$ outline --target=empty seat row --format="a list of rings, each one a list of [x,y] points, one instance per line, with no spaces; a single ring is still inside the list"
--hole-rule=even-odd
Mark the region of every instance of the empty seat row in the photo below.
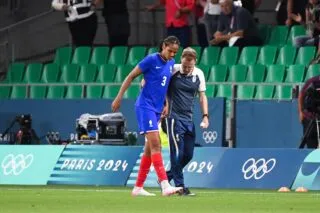
[[[222,49],[218,47],[207,47],[202,50],[199,46],[192,47],[197,51],[198,57],[198,64],[210,65],[219,64],[224,64],[228,65],[241,64],[247,65],[254,64],[264,64],[262,65],[279,64],[287,65],[294,64],[302,64],[307,65],[315,57],[316,49],[315,47],[303,47],[298,49],[292,46],[284,46],[279,48],[275,46],[251,47],[246,47],[240,52],[238,47],[226,47]],[[148,54],[158,51],[158,48],[152,47],[147,51],[146,47],[137,46],[130,48],[123,46],[119,46],[111,49],[109,54],[109,47],[98,47],[94,48],[91,55],[91,47],[77,47],[72,55],[72,49],[69,47],[58,48],[53,62],[60,65],[70,64],[86,64],[90,63],[99,65],[108,63],[109,64],[114,64],[118,65],[123,64],[128,64],[134,66],[144,57]],[[182,49],[181,47],[175,57],[176,63],[180,63]]]
[[[242,84],[237,86],[237,99],[260,99],[258,100],[267,99],[277,99],[281,100],[292,99],[293,95],[292,94],[292,89],[293,87],[289,85],[256,85],[258,86],[252,85],[244,85]],[[228,99],[230,99],[232,94],[232,85],[224,84],[220,85],[207,85],[206,95],[209,97],[224,97]]]
[[[25,68],[25,65],[22,63],[13,63],[10,68],[6,78],[2,83],[59,83],[73,83],[80,82],[78,83],[95,82],[101,83],[116,82],[122,82],[125,78],[131,71],[134,67],[131,65],[121,65],[117,66],[112,64],[102,64],[101,66],[97,66],[93,64],[85,64],[81,65],[73,64],[68,64],[64,65],[60,68],[58,65],[53,63],[44,65],[38,63],[30,64]],[[139,82],[143,76],[141,76],[137,78],[136,77],[135,82]]]
[[[274,26],[261,24],[257,26],[259,27],[258,28],[260,35],[264,42],[264,44],[271,45],[281,46],[286,45],[292,45],[293,41],[296,36],[305,35],[306,35],[306,30],[304,26],[302,25],[296,25],[291,27],[285,26]]]
[[[260,82],[279,83],[283,82],[290,83],[297,83],[304,82],[305,80],[317,75],[320,75],[320,64],[310,65],[306,71],[305,65],[291,65],[287,67],[283,65],[274,65],[266,66],[258,64],[248,66],[239,64],[237,65],[228,66],[224,65],[214,65],[210,67],[202,65],[197,66],[202,69],[205,75],[207,82]]]
[[[42,86],[36,85],[29,88],[25,86],[1,86],[0,93],[0,99],[24,99],[28,98],[35,99],[64,99],[62,98],[71,99],[76,99],[87,98],[91,99],[110,98],[115,98],[119,90],[120,86],[116,85],[107,85],[109,86],[96,85],[80,86],[82,85],[64,86],[53,85],[51,86]],[[278,86],[270,85],[238,85],[237,94],[237,99],[292,99],[292,86],[288,85],[276,85]],[[221,85],[215,85],[209,84],[207,87],[206,93],[208,97],[220,97],[231,98],[232,90],[232,85],[223,84]],[[131,85],[124,95],[124,98],[134,99],[138,96],[140,89],[138,85]]]
[[[76,64],[68,64],[64,65],[60,68],[57,64],[48,64],[44,65],[36,63],[34,64],[29,64],[26,69],[24,63],[14,63],[11,66],[6,78],[2,83],[22,83],[26,84],[39,83],[88,83],[92,82],[103,83],[110,83],[112,82],[121,83],[134,67],[130,65],[121,65],[117,66],[112,64],[105,64],[98,66],[91,64],[78,65]],[[204,72],[205,78],[208,82],[285,82],[292,83],[303,82],[313,76],[320,74],[320,65],[316,64],[309,66],[307,71],[305,65],[291,65],[287,67],[283,65],[274,65],[266,66],[259,64],[250,65],[248,66],[239,64],[230,66],[224,65],[219,65],[207,66],[202,64],[196,65]],[[133,81],[136,82],[140,82],[143,76],[141,75]]]
[[[64,99],[62,98],[71,99],[76,99],[87,98],[91,99],[110,98],[115,98],[119,90],[120,86],[116,85],[107,85],[109,86],[96,85],[80,86],[82,85],[63,86],[55,85],[49,86],[45,86],[34,85],[29,88],[25,86],[0,86],[0,99],[24,99],[28,98],[35,99]],[[124,98],[130,98],[135,99],[138,95],[140,89],[138,85],[131,85],[124,95]]]

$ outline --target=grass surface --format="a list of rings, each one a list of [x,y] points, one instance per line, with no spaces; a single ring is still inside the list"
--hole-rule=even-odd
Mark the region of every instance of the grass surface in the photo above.
[[[308,213],[320,211],[320,192],[297,193],[293,192],[285,193],[281,193],[272,191],[252,190],[220,190],[192,189],[192,192],[198,194],[194,197],[179,196],[163,197],[161,195],[159,189],[149,189],[150,192],[154,192],[158,195],[155,197],[131,197],[130,193],[131,189],[122,187],[96,187],[66,186],[0,186],[0,213],[103,213],[118,213],[122,212],[135,213],[179,212],[184,213],[190,212],[194,213],[203,212],[226,213],[250,213],[268,212],[273,213],[304,212]]]

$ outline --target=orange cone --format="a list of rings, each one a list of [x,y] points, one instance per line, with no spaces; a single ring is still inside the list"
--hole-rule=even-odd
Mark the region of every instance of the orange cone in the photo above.
[[[308,192],[308,190],[306,188],[302,187],[298,187],[298,189],[297,187],[295,191],[298,192]]]
[[[287,187],[282,187],[277,191],[280,192],[290,192],[290,189]]]

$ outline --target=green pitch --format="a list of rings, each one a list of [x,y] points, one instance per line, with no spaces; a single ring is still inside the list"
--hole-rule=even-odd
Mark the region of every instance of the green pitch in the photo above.
[[[297,193],[293,192],[285,193],[280,193],[273,191],[249,190],[215,190],[193,189],[191,190],[197,194],[195,197],[183,197],[179,196],[161,197],[159,189],[149,189],[149,191],[157,193],[157,197],[131,197],[130,193],[131,189],[122,187],[113,188],[109,187],[92,187],[70,186],[0,186],[0,213],[118,213],[122,212],[135,213],[179,212],[184,213],[190,212],[195,213],[203,212],[226,213],[257,213],[261,212],[280,213],[286,213],[303,212],[308,213],[320,211],[320,192]]]

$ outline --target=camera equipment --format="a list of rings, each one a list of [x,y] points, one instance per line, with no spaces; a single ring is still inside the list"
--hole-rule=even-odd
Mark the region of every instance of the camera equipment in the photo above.
[[[318,89],[313,85],[315,84],[311,84],[307,90],[306,91],[304,97],[303,108],[309,112],[317,114],[320,114],[320,89]]]
[[[40,143],[39,139],[34,130],[33,128],[32,130],[32,118],[30,114],[23,114],[15,117],[15,118],[11,123],[7,129],[6,129],[2,135],[3,138],[11,129],[14,125],[16,123],[18,123],[20,127],[16,134],[15,135],[15,143],[20,144],[29,144]]]
[[[97,144],[112,145],[126,145],[125,136],[126,121],[121,111],[116,113],[109,113],[101,115],[97,115],[85,114],[81,115],[79,119],[76,120],[76,130],[77,134],[76,139],[77,142],[83,144],[94,144],[99,143]]]
[[[307,111],[312,114],[313,119],[312,117],[307,125],[305,132],[301,140],[299,148],[304,148],[307,142],[307,140],[306,140],[314,130],[316,125],[318,144],[320,144],[319,124],[320,122],[320,89],[318,88],[312,83],[307,89],[303,98],[303,109]]]

